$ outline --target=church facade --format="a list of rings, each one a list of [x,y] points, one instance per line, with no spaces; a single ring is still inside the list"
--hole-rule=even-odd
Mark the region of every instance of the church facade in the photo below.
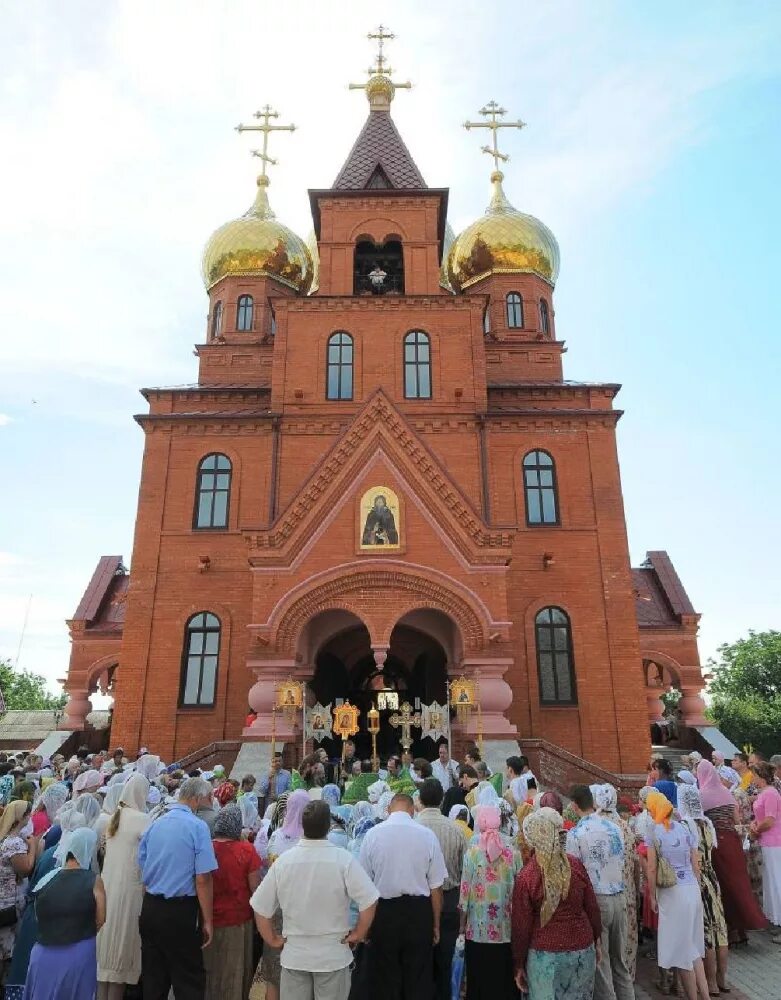
[[[198,351],[198,382],[186,387],[143,389],[149,412],[135,418],[146,436],[130,574],[117,556],[103,557],[70,626],[73,642],[64,728],[83,728],[94,690],[110,688],[115,699],[111,742],[131,751],[144,744],[173,761],[218,741],[275,741],[302,748],[301,718],[272,710],[279,685],[289,678],[304,683],[308,703],[348,700],[365,714],[379,691],[394,691],[411,704],[447,703],[449,684],[460,676],[476,682],[480,712],[451,713],[454,742],[480,738],[500,749],[524,748],[558,766],[575,757],[613,775],[637,775],[647,764],[650,725],[661,718],[660,692],[678,686],[682,722],[693,727],[705,725],[696,637],[698,618],[665,552],[652,552],[639,570],[630,566],[616,444],[617,384],[578,384],[563,378],[564,331],[557,328],[553,294],[560,262],[555,237],[540,221],[513,208],[495,168],[487,213],[456,236],[447,225],[448,190],[427,187],[389,112],[395,88],[380,59],[366,86],[369,117],[331,188],[309,191],[315,235],[306,242],[275,218],[269,204],[266,159],[250,211],[216,231],[206,246],[203,269],[210,310]],[[482,110],[494,152],[503,112],[492,104]],[[279,126],[268,108],[256,117],[265,142]],[[384,718],[381,739],[389,750],[395,737]]]

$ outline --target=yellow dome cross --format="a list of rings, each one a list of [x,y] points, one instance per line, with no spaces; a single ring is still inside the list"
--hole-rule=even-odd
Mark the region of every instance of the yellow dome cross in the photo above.
[[[253,117],[260,122],[256,125],[248,125],[240,124],[235,128],[238,133],[249,132],[259,132],[263,134],[263,144],[261,150],[252,150],[252,155],[258,157],[262,163],[262,169],[257,183],[263,187],[268,186],[267,165],[277,165],[279,161],[268,155],[268,145],[270,133],[278,131],[294,132],[297,127],[293,124],[287,125],[271,124],[271,119],[279,119],[279,113],[266,104],[261,110],[254,113]]]
[[[494,167],[495,172],[499,172],[499,162],[506,162],[511,158],[498,150],[498,129],[507,128],[522,129],[527,124],[519,119],[515,121],[504,121],[498,120],[507,113],[505,109],[492,100],[478,111],[488,120],[480,122],[472,122],[468,120],[464,123],[464,128],[468,130],[475,128],[483,128],[491,130],[492,138],[492,145],[481,146],[481,151],[493,157],[495,166]]]

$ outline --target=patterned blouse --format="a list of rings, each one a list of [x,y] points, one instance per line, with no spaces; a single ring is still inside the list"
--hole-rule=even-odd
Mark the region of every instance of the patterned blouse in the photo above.
[[[491,863],[482,848],[475,846],[469,848],[464,857],[459,906],[466,915],[465,938],[478,943],[508,943],[511,939],[511,916],[512,900],[515,877],[522,867],[522,860],[518,851],[506,846],[495,862]]]

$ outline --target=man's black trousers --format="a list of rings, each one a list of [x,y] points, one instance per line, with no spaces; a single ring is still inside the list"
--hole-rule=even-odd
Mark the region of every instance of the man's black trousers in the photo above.
[[[139,924],[142,947],[142,980],[144,1000],[168,1000],[169,989],[173,988],[175,1000],[203,1000],[205,991],[205,976],[201,946],[203,941],[200,925],[200,913],[197,898],[188,896],[169,899],[148,893],[144,895]]]

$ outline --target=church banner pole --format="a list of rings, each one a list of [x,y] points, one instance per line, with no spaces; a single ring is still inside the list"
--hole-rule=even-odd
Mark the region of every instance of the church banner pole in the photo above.
[[[307,730],[306,721],[307,710],[306,699],[306,685],[303,681],[301,685],[302,697],[302,760],[306,755]]]

